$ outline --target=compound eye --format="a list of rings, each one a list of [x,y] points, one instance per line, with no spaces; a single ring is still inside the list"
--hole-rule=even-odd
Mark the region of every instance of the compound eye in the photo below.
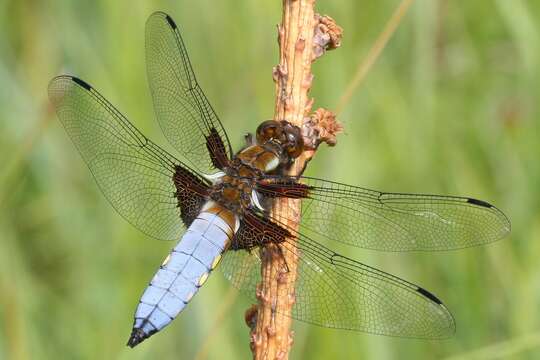
[[[288,155],[292,158],[296,158],[301,155],[301,154],[303,150],[303,139],[300,137],[290,134],[289,136],[290,140],[290,144],[287,149]],[[292,140],[291,138],[292,135]]]
[[[267,120],[259,125],[256,132],[258,144],[262,144],[272,139],[277,138],[281,135],[282,130],[279,122],[272,120]]]
[[[293,143],[296,145],[297,141],[297,140],[296,136],[291,133],[289,133],[288,132],[287,137],[288,142]]]

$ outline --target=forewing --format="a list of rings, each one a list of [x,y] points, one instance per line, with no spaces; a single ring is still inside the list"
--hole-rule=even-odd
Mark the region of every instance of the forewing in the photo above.
[[[303,233],[314,238],[324,237],[329,239],[364,248],[387,251],[428,251],[457,249],[490,243],[500,239],[510,232],[510,221],[499,209],[484,201],[462,197],[415,194],[386,193],[308,177],[297,178],[277,178],[269,177],[259,183],[257,191],[268,197],[280,197],[303,198],[300,228]]]
[[[146,234],[156,238],[169,240],[178,239],[186,224],[190,222],[193,214],[197,212],[204,200],[205,183],[191,170],[145,137],[117,110],[92,87],[80,79],[69,76],[59,76],[51,81],[49,88],[49,96],[65,129],[87,164],[100,188],[113,207],[128,221]]]
[[[204,173],[212,173],[227,165],[232,153],[226,133],[220,121],[196,80],[187,52],[178,28],[174,22],[166,13],[156,12],[149,17],[146,26],[146,56],[147,70],[156,116],[165,136],[169,141],[193,167]]]
[[[298,262],[296,282],[288,285],[294,287],[296,297],[291,314],[295,319],[325,327],[354,330],[377,334],[406,337],[437,339],[450,337],[455,331],[455,323],[447,309],[433,294],[411,283],[338,254],[315,242],[306,236],[296,233],[292,238],[288,238],[280,244],[283,251],[292,253]],[[254,300],[257,284],[261,279],[258,251],[229,251],[225,254],[222,264],[222,270],[231,282]],[[257,228],[252,228],[252,234],[257,233]],[[283,263],[282,269],[289,268]]]

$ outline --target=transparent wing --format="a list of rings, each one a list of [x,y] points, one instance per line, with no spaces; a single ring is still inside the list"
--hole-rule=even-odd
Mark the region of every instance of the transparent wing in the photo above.
[[[292,253],[298,262],[297,281],[289,286],[294,286],[296,298],[291,314],[295,319],[325,327],[354,330],[377,334],[406,337],[438,339],[450,337],[455,331],[455,324],[453,318],[444,305],[432,294],[420,287],[399,278],[340,255],[317,243],[304,235],[295,233],[292,238],[286,238],[280,245],[283,251]],[[229,250],[225,254],[220,266],[226,277],[239,289],[255,301],[256,287],[261,279],[258,250]],[[240,236],[253,236],[238,241],[253,242],[260,241],[261,224],[241,224],[247,231],[239,232]],[[272,231],[266,228],[265,237],[281,238],[280,234],[272,235]],[[289,268],[283,263],[282,269]]]
[[[214,173],[216,168],[223,168],[231,157],[232,151],[225,131],[220,121],[196,80],[187,52],[178,28],[174,22],[166,13],[156,12],[148,20],[146,26],[146,54],[147,70],[156,116],[165,135],[169,141],[193,167],[204,173]]]
[[[250,251],[244,250],[229,250],[224,253],[219,265],[221,271],[234,287],[240,290],[252,301],[256,302],[256,287],[261,281],[261,263],[259,253],[259,249],[255,249]]]
[[[49,96],[65,129],[87,164],[100,188],[113,207],[128,221],[146,234],[156,238],[169,240],[178,239],[185,227],[185,223],[191,221],[191,217],[198,212],[204,200],[205,183],[186,166],[142,135],[133,125],[92,87],[80,79],[69,76],[59,76],[51,81],[49,88]]]
[[[386,193],[308,177],[297,178],[286,178],[269,177],[259,183],[258,191],[268,197],[292,197],[303,198],[300,228],[303,233],[311,237],[322,237],[364,248],[387,251],[428,251],[457,249],[490,243],[505,237],[510,231],[510,223],[507,217],[498,209],[489,203],[471,198],[448,196],[414,194]],[[285,219],[274,219],[283,223]]]

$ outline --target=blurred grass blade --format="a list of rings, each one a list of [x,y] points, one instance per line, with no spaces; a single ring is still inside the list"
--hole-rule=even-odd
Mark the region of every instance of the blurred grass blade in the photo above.
[[[535,348],[540,347],[540,332],[536,332],[512,339],[494,344],[475,350],[446,358],[446,360],[472,360],[495,359],[506,359],[517,355]]]
[[[350,100],[352,96],[364,79],[376,61],[401,22],[414,0],[402,0],[388,21],[383,30],[378,37],[365,58],[359,65],[354,76],[341,97],[336,108],[336,114],[341,113],[343,109]]]

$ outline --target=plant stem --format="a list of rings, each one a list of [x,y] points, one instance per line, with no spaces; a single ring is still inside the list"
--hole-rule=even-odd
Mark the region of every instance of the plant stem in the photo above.
[[[284,120],[301,128],[308,148],[294,163],[288,174],[293,176],[300,175],[313,155],[319,143],[323,141],[336,143],[329,140],[340,127],[335,125],[335,119],[329,111],[320,109],[310,117],[313,100],[308,95],[312,82],[311,63],[327,50],[338,47],[341,36],[341,29],[329,17],[317,15],[314,10],[315,0],[283,0],[282,22],[278,27],[278,39],[280,51],[279,64],[273,69],[273,75],[276,86],[275,120]],[[293,340],[293,332],[291,331],[292,313],[295,300],[295,282],[297,274],[297,257],[292,251],[280,250],[279,245],[268,246],[261,250],[262,266],[261,272],[262,280],[257,289],[258,305],[247,311],[246,320],[251,326],[251,347],[254,359],[287,359]],[[271,214],[293,230],[297,230],[300,219],[300,204],[298,200],[279,198],[275,201]]]

